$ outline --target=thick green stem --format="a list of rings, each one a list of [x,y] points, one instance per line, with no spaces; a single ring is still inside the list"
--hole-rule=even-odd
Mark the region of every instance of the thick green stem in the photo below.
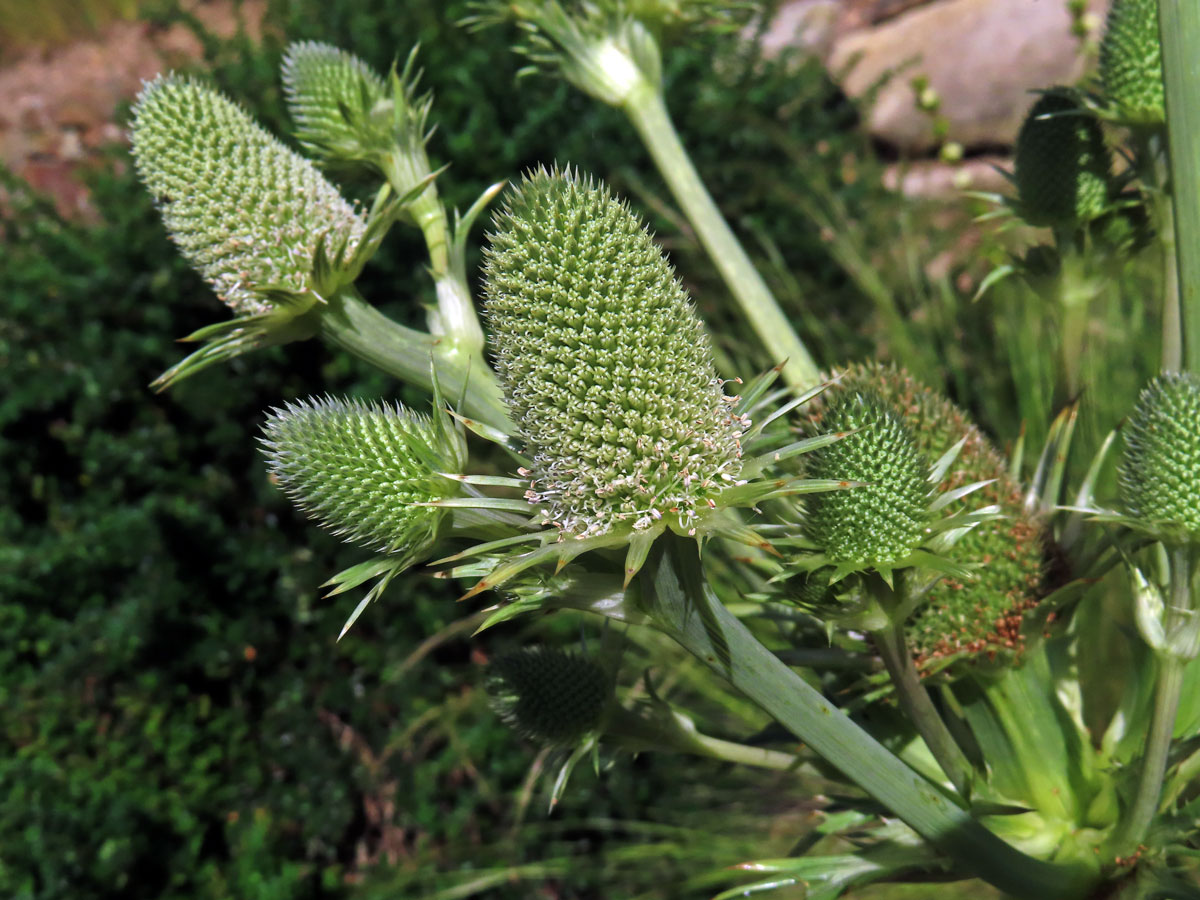
[[[1184,671],[1189,658],[1174,652],[1166,651],[1157,653],[1159,669],[1155,690],[1154,707],[1141,762],[1142,767],[1134,802],[1114,842],[1116,856],[1130,857],[1142,842],[1159,809],[1163,781],[1167,766],[1184,679]],[[1164,630],[1169,640],[1186,623],[1192,606],[1191,597],[1192,559],[1187,547],[1177,547],[1170,551],[1170,594],[1164,619]]]
[[[1183,367],[1190,371],[1200,372],[1200,55],[1195,51],[1200,45],[1200,5],[1193,0],[1159,0],[1159,19],[1163,61],[1170,167],[1172,181],[1177,259],[1178,263]]]
[[[902,623],[892,623],[871,633],[890,676],[901,706],[942,770],[962,797],[969,797],[973,774],[971,765],[939,714],[918,674],[907,646]]]
[[[680,718],[666,719],[649,718],[634,711],[618,706],[610,712],[605,728],[605,738],[636,751],[670,751],[698,755],[733,763],[780,771],[789,771],[799,768],[803,761],[792,754],[723,740],[702,734]]]
[[[483,355],[484,337],[464,271],[455,264],[450,244],[450,228],[445,211],[434,184],[430,185],[408,205],[407,212],[423,234],[430,259],[430,270],[435,283],[437,302],[436,311],[431,314],[429,324],[432,333],[454,341],[464,352],[477,357],[480,364],[486,364]],[[393,189],[399,194],[405,193],[414,182],[419,182],[421,173],[413,170],[409,154],[397,152],[388,157],[384,164],[385,174]]]
[[[703,576],[694,542],[668,535],[659,541],[668,545],[643,568],[642,601],[657,626],[718,673],[930,842],[952,857],[962,868],[1025,900],[1067,900],[1084,896],[1095,881],[1095,873],[1081,864],[1052,864],[1029,857],[995,836],[933,785],[903,763],[776,658],[715,597]]]
[[[659,89],[648,83],[630,92],[622,107],[641,137],[677,201],[689,219],[706,251],[717,267],[727,286],[774,362],[787,360],[782,373],[787,384],[800,391],[814,386],[820,379],[818,367],[713,201],[695,169],[672,124]]]
[[[432,389],[432,372],[435,366],[442,394],[454,404],[461,395],[463,412],[510,433],[513,429],[501,392],[490,370],[451,342],[401,325],[388,318],[366,303],[351,285],[332,298],[319,317],[320,333],[326,340],[394,376],[428,390]]]

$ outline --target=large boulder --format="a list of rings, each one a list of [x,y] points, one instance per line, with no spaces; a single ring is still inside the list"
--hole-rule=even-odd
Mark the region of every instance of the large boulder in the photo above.
[[[827,24],[828,4],[821,0],[796,0],[783,6],[771,29],[777,44],[790,31],[795,41],[814,47],[826,57],[830,69],[850,96],[860,97],[885,80],[869,110],[868,127],[872,135],[907,154],[927,153],[937,145],[930,116],[918,112],[912,81],[921,75],[941,98],[940,112],[948,124],[947,139],[971,148],[990,148],[1011,144],[1032,101],[1030,90],[1079,81],[1089,64],[1079,37],[1072,33],[1072,19],[1062,0],[938,0],[918,6],[904,0],[845,8],[832,27]],[[1089,18],[1094,23],[1102,22],[1107,0],[1093,0]],[[814,40],[814,29],[820,30],[820,40]]]

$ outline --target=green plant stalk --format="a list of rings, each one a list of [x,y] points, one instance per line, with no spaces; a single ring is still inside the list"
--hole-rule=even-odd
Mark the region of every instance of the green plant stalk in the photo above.
[[[926,839],[953,858],[963,869],[1024,900],[1068,900],[1085,896],[1097,880],[1098,872],[1082,863],[1052,864],[1025,855],[990,832],[935,786],[918,775],[774,656],[717,600],[703,574],[694,542],[668,534],[660,542],[668,545],[643,568],[641,601],[658,627],[758,705]]]
[[[1200,372],[1200,56],[1195,51],[1200,45],[1200,5],[1191,0],[1160,0],[1158,6],[1164,73],[1169,155],[1173,190],[1183,366],[1187,371]]]
[[[1115,853],[1119,857],[1130,857],[1141,844],[1158,811],[1183,684],[1187,657],[1169,650],[1156,653],[1159,669],[1155,689],[1154,706],[1141,763],[1141,770],[1134,802],[1114,840]],[[1170,594],[1164,619],[1164,630],[1168,638],[1177,633],[1192,607],[1191,598],[1192,558],[1188,547],[1175,547],[1170,550]]]
[[[890,622],[886,627],[870,632],[884,662],[902,708],[935,759],[960,796],[964,798],[969,797],[973,776],[972,767],[940,716],[918,674],[906,643],[902,623]]]
[[[723,740],[702,734],[680,721],[662,722],[642,716],[635,711],[616,705],[609,713],[604,726],[604,737],[635,751],[671,751],[692,754],[733,763],[780,771],[794,770],[801,766],[802,760],[792,754]]]
[[[318,318],[320,334],[332,344],[355,355],[389,374],[429,390],[433,389],[432,373],[436,369],[440,390],[449,401],[456,404],[461,395],[463,413],[512,434],[513,429],[500,389],[489,368],[482,366],[473,355],[465,353],[454,343],[398,324],[368,305],[351,284],[330,299]]]
[[[1177,258],[1175,244],[1173,203],[1168,188],[1165,153],[1160,157],[1163,148],[1160,133],[1135,129],[1132,135],[1135,162],[1139,177],[1149,190],[1151,223],[1157,236],[1162,268],[1162,371],[1179,371],[1182,365],[1182,330]]]
[[[408,204],[407,212],[422,232],[430,259],[430,271],[435,284],[438,311],[430,319],[430,331],[455,342],[462,351],[477,358],[480,365],[487,365],[483,354],[484,336],[462,265],[456,265],[450,247],[450,229],[444,207],[438,196],[436,185],[431,184]],[[420,172],[415,171],[409,162],[410,154],[397,152],[388,155],[383,166],[388,182],[398,194],[403,194],[414,181],[419,181]]]
[[[661,91],[648,82],[632,91],[622,106],[650,153],[658,169],[690,221],[706,251],[716,266],[730,291],[774,362],[786,361],[782,374],[788,385],[797,390],[807,389],[820,382],[819,369],[704,186],[677,134],[666,108]]]

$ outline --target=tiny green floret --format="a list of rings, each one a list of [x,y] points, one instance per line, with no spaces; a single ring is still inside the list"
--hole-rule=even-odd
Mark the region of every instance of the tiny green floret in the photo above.
[[[611,679],[600,665],[588,658],[555,648],[535,645],[493,660],[488,668],[486,687],[492,707],[500,718],[521,735],[539,744],[551,746],[572,746],[602,726],[612,695]]]
[[[741,419],[734,415],[715,370],[707,335],[674,271],[638,218],[603,187],[573,173],[538,171],[528,176],[497,217],[486,259],[487,314],[491,324],[497,372],[534,468],[530,500],[544,505],[544,517],[570,535],[588,537],[668,526],[680,533],[693,533],[697,521],[715,506],[720,491],[737,479],[741,466]]]
[[[1193,373],[1163,373],[1152,380],[1142,391],[1133,413],[1124,428],[1125,448],[1119,469],[1120,495],[1125,514],[1165,541],[1192,543],[1200,542],[1200,377]]]
[[[809,456],[807,476],[818,479],[835,478],[864,483],[852,490],[819,493],[807,500],[806,534],[831,562],[868,566],[886,566],[908,557],[922,542],[927,506],[929,464],[916,448],[911,434],[883,400],[873,393],[853,393],[835,398],[820,420],[823,432],[855,432],[845,439],[821,448]]]
[[[292,403],[272,411],[265,424],[262,442],[272,476],[298,507],[336,535],[385,553],[406,555],[415,559],[432,545],[446,510],[414,504],[436,502],[459,494],[458,484],[443,474],[457,474],[461,468],[461,449],[429,418],[398,406],[321,398]]]
[[[1103,214],[1108,205],[1112,188],[1111,159],[1099,122],[1082,108],[1067,91],[1059,89],[1044,93],[1029,111],[1018,135],[1015,154],[1015,181],[1018,191],[1018,212],[1031,226],[1072,227],[1084,224]]]
[[[1105,95],[1120,116],[1130,124],[1156,125],[1165,122],[1165,98],[1157,0],[1114,0],[1108,15],[1105,32],[1100,47],[1100,73]]]
[[[166,228],[185,257],[213,287],[219,297],[239,315],[258,315],[273,311],[270,291],[308,292],[314,289],[314,261],[320,246],[335,265],[347,261],[365,235],[367,221],[309,161],[282,145],[230,99],[190,78],[170,75],[157,78],[144,88],[135,107],[132,134],[133,153],[139,175],[159,204]]]

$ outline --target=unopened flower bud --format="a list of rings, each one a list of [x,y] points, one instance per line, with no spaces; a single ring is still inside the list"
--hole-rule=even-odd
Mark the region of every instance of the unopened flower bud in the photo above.
[[[1106,96],[1123,118],[1134,124],[1160,124],[1165,122],[1165,98],[1158,16],[1158,0],[1114,0],[1109,12],[1104,36],[1100,46],[1100,73]]]
[[[1120,493],[1124,512],[1167,540],[1200,543],[1200,377],[1192,373],[1163,373],[1152,380],[1141,393],[1133,413],[1124,428],[1125,450],[1119,469]]]
[[[1098,120],[1083,111],[1074,99],[1064,91],[1052,91],[1041,96],[1028,113],[1018,136],[1015,157],[1015,179],[1018,191],[1020,215],[1031,225],[1056,227],[1082,225],[1102,214],[1108,202],[1111,189],[1110,165],[1111,160]]]
[[[401,407],[324,398],[291,403],[272,412],[264,426],[262,442],[272,475],[300,509],[342,538],[387,553],[405,554],[415,559],[432,545],[445,509],[413,505],[434,502],[459,494],[457,483],[440,473],[457,474],[461,468],[460,454],[447,435],[428,418]]]
[[[540,744],[552,746],[570,746],[601,727],[612,696],[610,679],[602,667],[590,659],[556,648],[537,646],[523,649],[493,660],[488,668],[486,687],[492,707],[500,718],[521,735]]]
[[[847,393],[835,398],[820,419],[823,432],[857,432],[813,452],[808,458],[807,477],[864,482],[863,486],[841,491],[816,494],[809,498],[804,530],[831,562],[867,565],[886,565],[905,559],[921,543],[927,504],[929,464],[916,448],[912,436],[884,401],[873,393]]]

